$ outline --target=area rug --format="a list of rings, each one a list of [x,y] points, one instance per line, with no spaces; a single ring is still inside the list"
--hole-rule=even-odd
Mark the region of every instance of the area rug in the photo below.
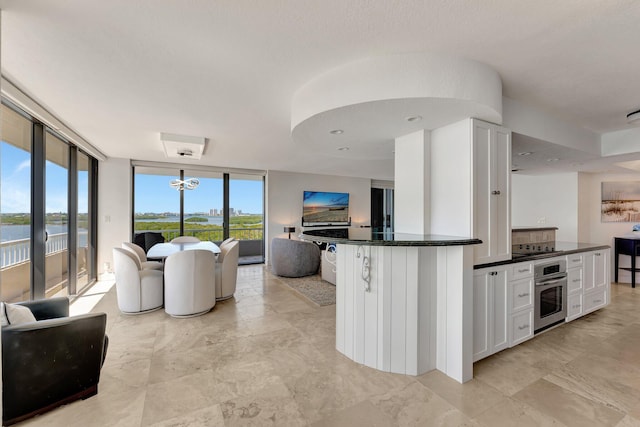
[[[326,281],[322,280],[320,275],[313,275],[299,278],[278,277],[281,281],[319,306],[333,305],[336,301],[336,295],[335,286]]]

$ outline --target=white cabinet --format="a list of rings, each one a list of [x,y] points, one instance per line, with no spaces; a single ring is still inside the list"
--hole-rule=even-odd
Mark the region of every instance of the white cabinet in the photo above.
[[[508,326],[508,310],[507,267],[497,267],[478,270],[474,271],[474,283],[473,330],[474,334],[473,357],[474,362],[495,353],[508,347],[509,343]]]
[[[584,308],[583,313],[585,314],[598,309],[607,305],[610,297],[610,280],[609,273],[610,249],[605,249],[584,253],[584,277],[583,281],[584,295]]]
[[[475,265],[510,259],[511,253],[510,175],[511,171],[511,131],[503,127],[473,119],[474,168],[474,192],[473,235],[484,242],[474,247],[474,261]]]
[[[509,347],[512,347],[533,337],[533,331],[534,277],[533,262],[524,262],[512,265],[508,286],[508,291],[510,304],[508,310]]]
[[[609,265],[609,249],[567,255],[567,284],[568,288],[567,307],[567,321],[573,320],[593,311],[603,307],[608,304],[610,296]]]
[[[576,254],[571,254],[567,256],[567,314],[566,321],[570,321],[576,319],[584,314],[584,306],[583,302],[584,290],[584,273],[585,269],[584,265],[584,253],[578,253]]]

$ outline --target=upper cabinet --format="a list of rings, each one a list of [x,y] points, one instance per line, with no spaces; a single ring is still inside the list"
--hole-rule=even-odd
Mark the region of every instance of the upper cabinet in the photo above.
[[[510,186],[511,160],[511,130],[475,119],[472,122],[473,158],[474,169],[473,180],[473,236],[481,239],[483,243],[474,247],[474,264],[481,264],[510,259],[511,255],[511,221],[510,202],[511,190]]]
[[[479,238],[484,243],[474,246],[474,261],[476,265],[511,259],[511,177],[511,131],[502,127],[475,119],[465,119],[434,130],[430,134],[430,208],[428,212],[430,216],[430,233],[436,234]]]

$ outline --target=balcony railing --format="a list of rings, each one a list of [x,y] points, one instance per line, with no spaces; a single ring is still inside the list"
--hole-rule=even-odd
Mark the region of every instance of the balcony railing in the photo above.
[[[0,243],[0,267],[5,268],[21,263],[30,261],[30,245],[31,238],[8,241]],[[68,242],[67,233],[49,234],[46,244],[45,256],[68,250]]]
[[[264,230],[261,228],[230,228],[230,237],[233,237],[238,240],[263,240]],[[197,237],[201,240],[216,242],[224,240],[222,229],[211,230],[193,229],[184,229],[184,235]],[[152,231],[162,234],[166,241],[170,241],[174,238],[180,236],[180,233],[178,229],[164,229],[160,230],[139,230],[135,232]]]

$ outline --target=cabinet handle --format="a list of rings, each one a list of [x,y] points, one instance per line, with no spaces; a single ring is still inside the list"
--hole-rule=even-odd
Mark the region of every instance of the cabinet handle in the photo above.
[[[529,328],[529,324],[521,326],[518,327],[519,330],[524,330]]]
[[[594,303],[600,303],[603,301],[599,299],[598,300],[594,300]]]
[[[579,304],[575,305],[573,305],[572,308],[577,309],[575,308],[579,308],[582,306]]]
[[[527,269],[519,269],[518,272],[521,273],[529,272],[530,271],[527,267]]]
[[[594,253],[595,256],[601,256],[601,253]]]
[[[572,283],[578,283],[582,280],[580,279],[576,279],[572,280]]]
[[[578,259],[573,259],[572,262],[576,263],[574,262],[579,262],[582,260]]]
[[[494,190],[493,192],[492,190],[492,195],[499,195],[502,193],[498,190]]]
[[[524,293],[522,294],[518,294],[519,299],[520,298],[525,297],[531,295],[528,293]]]

